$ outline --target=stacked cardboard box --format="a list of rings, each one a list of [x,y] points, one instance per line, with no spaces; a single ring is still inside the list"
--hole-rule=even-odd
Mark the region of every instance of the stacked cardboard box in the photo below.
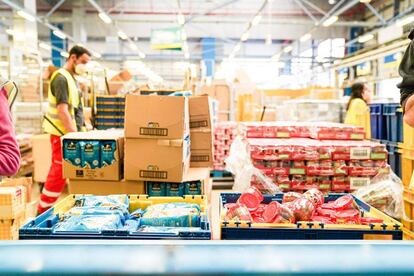
[[[228,156],[230,152],[230,148],[233,141],[237,134],[237,122],[219,122],[214,129],[214,167],[213,165],[214,170],[225,170],[225,160]]]
[[[70,193],[77,194],[84,194],[84,193],[101,195],[125,193],[128,194],[136,194],[144,192],[144,183],[141,181],[123,181],[123,174],[124,146],[124,135],[122,130],[104,130],[88,132],[72,133],[62,136],[63,154],[63,169],[64,177],[70,180],[68,186]]]
[[[184,177],[189,167],[190,161],[189,113],[188,102],[188,98],[184,97],[127,95],[126,100],[125,123],[125,179],[130,180],[164,182],[173,182],[180,183],[184,181]]]
[[[0,187],[0,240],[17,240],[19,236],[19,229],[23,224],[25,220],[26,189],[22,186],[15,187]]]
[[[95,124],[95,128],[99,129],[124,128],[125,106],[125,97],[123,96],[109,95],[111,96],[105,96],[99,95],[101,96],[96,96],[96,105]]]
[[[212,102],[208,96],[197,96],[189,98],[190,129],[191,149],[191,167],[213,167],[213,141],[212,130],[213,126],[212,117]]]

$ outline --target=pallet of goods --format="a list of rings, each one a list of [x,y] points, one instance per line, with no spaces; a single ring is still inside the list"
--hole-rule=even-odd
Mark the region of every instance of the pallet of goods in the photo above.
[[[214,132],[214,164],[213,169],[217,171],[221,171],[225,170],[225,159],[229,156],[231,144],[237,135],[237,130],[238,124],[235,122],[219,122],[215,125]]]

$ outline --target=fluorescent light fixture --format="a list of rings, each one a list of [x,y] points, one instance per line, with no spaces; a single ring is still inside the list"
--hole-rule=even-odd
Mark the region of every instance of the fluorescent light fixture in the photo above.
[[[267,34],[266,39],[265,45],[266,44],[267,45],[271,45],[272,43],[272,38],[271,34]]]
[[[63,52],[60,52],[60,54],[62,57],[69,58],[69,53],[65,51],[61,51]]]
[[[279,60],[280,56],[280,54],[279,53],[274,55],[270,58],[273,60]]]
[[[290,46],[286,46],[283,50],[284,53],[288,53],[292,51],[293,50],[293,46],[289,45]]]
[[[249,34],[250,33],[246,32],[242,34],[244,35],[241,36],[241,41],[243,41],[243,42],[248,40]]]
[[[143,59],[146,57],[145,53],[141,52],[139,52],[139,57]]]
[[[95,58],[99,58],[98,59],[102,57],[102,55],[101,54],[97,52],[93,52],[92,54]]]
[[[32,15],[23,10],[18,10],[17,13],[19,16],[29,21],[33,22],[37,19]]]
[[[331,26],[333,24],[339,19],[337,15],[336,17],[335,15],[330,17],[321,24],[325,27]]]
[[[414,22],[414,16],[408,16],[410,17],[406,17],[397,21],[396,24],[397,26],[402,27],[413,22]]]
[[[5,32],[9,35],[13,36],[14,32],[12,29],[6,29],[6,31]]]
[[[184,25],[185,22],[185,18],[183,14],[182,13],[178,13],[180,14],[177,14],[177,21],[179,25]]]
[[[301,37],[300,38],[300,42],[305,42],[309,40],[310,38],[311,40],[311,35],[312,34],[308,33],[306,34]]]
[[[103,22],[107,24],[111,24],[112,23],[112,19],[104,12],[100,12],[98,15]]]
[[[367,34],[362,36],[361,35],[358,39],[359,44],[360,43],[364,43],[374,38],[374,35],[372,34]]]
[[[50,45],[43,42],[40,42],[39,45],[40,48],[47,50],[51,50],[51,46]]]
[[[137,45],[131,42],[129,45],[130,49],[135,51],[138,50],[138,47],[136,46]]]
[[[241,44],[239,43],[235,46],[234,51],[236,52],[240,51],[241,47]]]
[[[54,29],[56,30],[53,30],[53,34],[58,37],[62,39],[66,39],[66,37],[67,37],[65,33],[64,33],[58,29]]]
[[[262,18],[263,17],[259,14],[260,15],[256,15],[253,19],[251,23],[252,26],[255,26],[259,24]]]
[[[124,32],[121,30],[120,29],[117,33],[120,38],[124,40],[125,40],[129,37],[124,33],[126,32]]]
[[[184,55],[185,59],[189,59],[190,57],[190,55],[187,51]]]

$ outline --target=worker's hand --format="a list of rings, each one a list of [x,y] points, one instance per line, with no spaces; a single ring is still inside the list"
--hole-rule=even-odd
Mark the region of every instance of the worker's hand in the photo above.
[[[412,95],[406,100],[405,107],[404,120],[409,126],[414,127],[414,95]]]

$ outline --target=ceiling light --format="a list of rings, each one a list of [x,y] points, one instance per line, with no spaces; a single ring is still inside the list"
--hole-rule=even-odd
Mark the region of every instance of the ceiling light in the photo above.
[[[414,16],[409,16],[397,21],[396,24],[397,26],[402,27],[413,22],[414,22]]]
[[[60,54],[62,57],[69,58],[69,53],[65,51],[61,51],[63,52],[60,52]]]
[[[271,34],[267,34],[265,44],[267,45],[271,45],[272,43],[272,38]]]
[[[13,36],[14,33],[12,29],[6,29],[6,31],[5,32],[9,35]]]
[[[23,10],[18,10],[17,13],[19,16],[29,21],[33,22],[37,19],[32,15]]]
[[[374,35],[372,34],[367,34],[362,36],[361,35],[358,39],[359,44],[360,43],[364,43],[374,38]]]
[[[117,33],[120,38],[124,40],[125,40],[129,37],[124,33],[126,32],[124,32],[121,30],[120,29]]]
[[[146,57],[145,53],[141,52],[139,52],[139,57],[143,59]]]
[[[58,37],[64,40],[67,37],[65,33],[64,33],[58,29],[54,29],[56,30],[53,30],[53,34]]]
[[[262,18],[263,17],[259,14],[260,15],[256,15],[253,19],[251,23],[252,26],[255,26],[259,24]]]
[[[300,38],[300,42],[305,42],[309,40],[310,38],[311,40],[311,35],[312,34],[308,33],[306,34],[301,37]]]
[[[130,49],[135,51],[138,50],[138,47],[136,46],[137,45],[131,42],[129,45]]]
[[[327,27],[333,24],[339,19],[338,16],[332,16],[330,17],[326,20],[324,21],[322,25],[325,27]]]
[[[293,49],[294,48],[290,45],[288,46],[286,46],[283,50],[284,53],[288,53],[292,51]]]
[[[40,42],[39,45],[39,47],[44,49],[47,50],[51,50],[51,46],[50,45],[43,42]]]
[[[241,44],[239,43],[235,46],[234,51],[236,52],[240,51],[241,47]]]
[[[92,53],[94,57],[99,59],[100,58],[103,56],[101,54],[97,52],[94,52]]]
[[[107,24],[111,24],[112,23],[112,19],[104,12],[100,12],[98,15],[103,22]]]
[[[280,56],[280,54],[279,53],[274,55],[270,58],[273,60],[279,60]]]
[[[249,37],[249,33],[247,31],[245,34],[244,32],[242,36],[241,37],[241,41],[244,41],[242,42],[247,41],[248,37]]]
[[[183,14],[179,13],[177,16],[177,21],[179,25],[184,25],[185,21],[185,18]]]
[[[185,41],[187,40],[187,36],[184,30],[183,30],[181,34],[181,38],[184,42]]]
[[[190,55],[187,51],[184,55],[185,59],[189,59],[190,57]]]

